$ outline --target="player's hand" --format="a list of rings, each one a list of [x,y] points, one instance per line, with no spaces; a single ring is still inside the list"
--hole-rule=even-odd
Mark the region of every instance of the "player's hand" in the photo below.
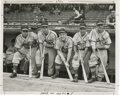
[[[69,67],[69,63],[67,62],[65,62],[65,64],[68,68]]]
[[[83,65],[84,61],[83,58],[81,58],[81,62]]]
[[[31,41],[29,41],[29,45],[31,46],[33,42]]]
[[[47,47],[45,46],[47,46],[47,42],[43,42],[43,46]]]

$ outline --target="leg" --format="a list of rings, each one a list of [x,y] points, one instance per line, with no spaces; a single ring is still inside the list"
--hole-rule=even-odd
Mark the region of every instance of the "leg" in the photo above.
[[[56,54],[56,50],[54,49],[48,49],[48,74],[49,76],[53,75],[54,71],[54,62]]]
[[[41,64],[42,64],[41,61],[40,56],[41,58],[40,54],[40,50],[37,50],[35,58],[36,62],[37,69],[38,73],[37,72],[36,78],[39,78],[40,76]]]
[[[89,63],[90,57],[92,53],[92,52],[91,48],[88,48],[87,54],[85,56],[83,60],[84,60],[84,65],[87,77],[88,78],[89,78],[90,72]]]
[[[55,59],[55,74],[51,77],[54,79],[58,77],[59,77],[59,73],[62,62],[61,58],[60,58],[58,54]]]
[[[108,55],[107,54],[107,50],[99,50],[99,51],[101,55],[101,60],[102,60],[105,67],[107,66]],[[103,77],[104,77],[104,73],[102,64],[100,64],[98,68],[98,76],[97,74],[98,78],[98,81],[102,81]],[[97,53],[98,53],[98,52],[97,51]],[[99,55],[98,54],[98,56],[99,56]]]
[[[19,61],[23,59],[23,56],[18,52],[16,52],[13,57],[12,64],[13,62],[13,72],[10,76],[10,78],[14,78],[17,77],[17,70],[18,64],[21,62]]]
[[[31,57],[32,69],[32,73],[35,74],[37,73],[37,68],[35,59],[37,48],[32,48],[31,53],[32,53]]]
[[[78,55],[75,55],[73,58],[72,62],[72,66],[74,71],[74,78],[73,82],[78,82],[78,69],[80,64],[79,63]]]

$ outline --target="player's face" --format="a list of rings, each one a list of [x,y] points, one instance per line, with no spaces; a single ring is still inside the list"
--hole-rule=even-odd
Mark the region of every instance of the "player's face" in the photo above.
[[[98,25],[97,28],[99,33],[102,33],[103,31],[103,25]]]
[[[67,33],[61,33],[59,34],[60,40],[65,41],[66,39]]]
[[[47,26],[43,26],[42,29],[43,33],[46,35],[49,33],[48,28]]]
[[[87,29],[83,28],[81,30],[81,36],[84,36],[86,32],[86,30]]]
[[[22,30],[22,36],[26,38],[28,35],[28,30]]]

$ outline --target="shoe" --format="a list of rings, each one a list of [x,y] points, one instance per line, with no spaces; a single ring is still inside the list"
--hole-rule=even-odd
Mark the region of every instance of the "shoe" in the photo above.
[[[73,80],[73,82],[78,82],[78,77],[75,77]]]
[[[10,78],[14,78],[17,77],[17,73],[15,73],[13,72],[10,76]]]
[[[53,79],[60,77],[59,76],[59,74],[54,74],[54,75],[50,77]]]
[[[37,73],[35,77],[35,78],[39,78],[40,77],[40,73]]]
[[[88,80],[88,83],[91,83],[96,81],[96,78],[90,78],[92,79]]]

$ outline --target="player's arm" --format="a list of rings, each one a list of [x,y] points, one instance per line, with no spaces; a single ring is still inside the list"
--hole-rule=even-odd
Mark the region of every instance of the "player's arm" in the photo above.
[[[65,64],[66,60],[62,52],[60,51],[62,50],[57,50],[57,53],[60,57],[61,59]]]
[[[68,53],[66,62],[68,63],[71,57],[72,51],[72,47],[70,48],[68,48]]]

